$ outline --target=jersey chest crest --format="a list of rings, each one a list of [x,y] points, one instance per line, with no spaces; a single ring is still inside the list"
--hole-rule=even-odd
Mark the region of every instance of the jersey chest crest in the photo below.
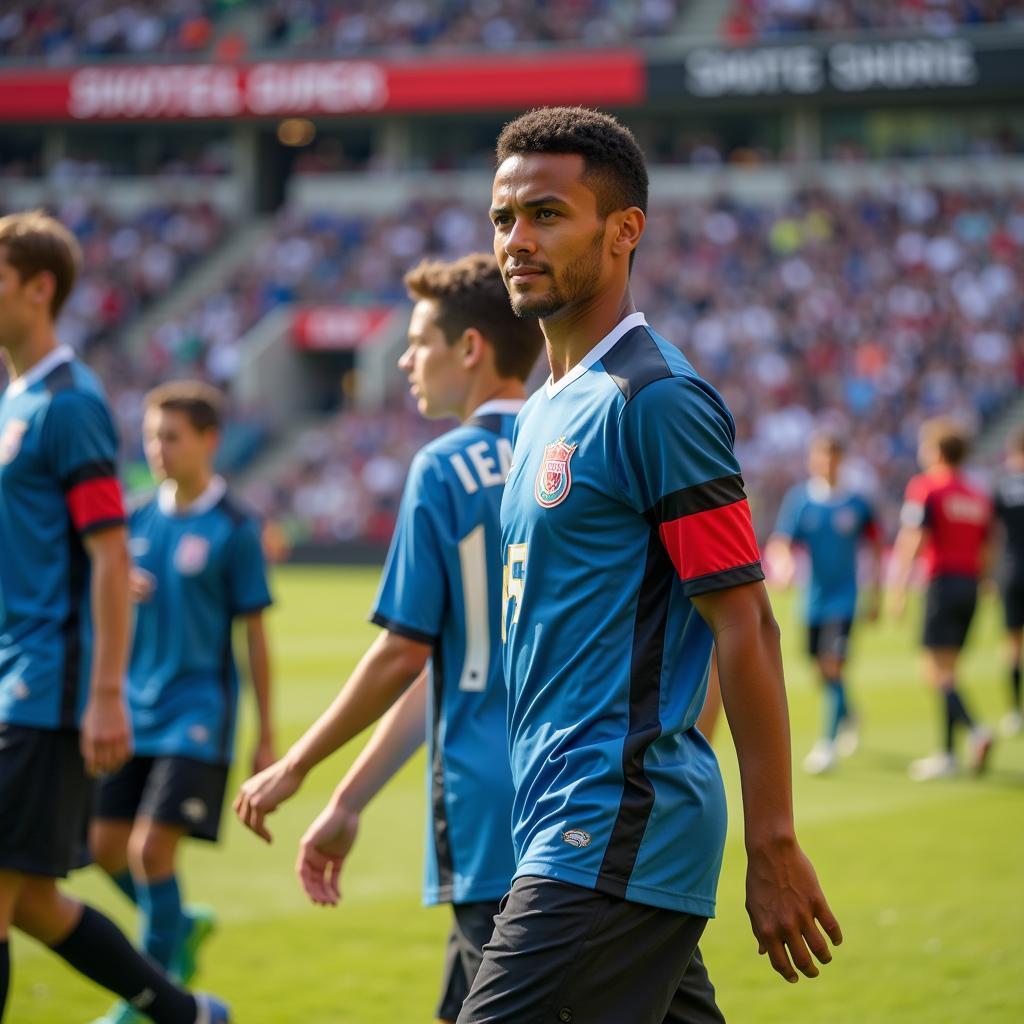
[[[551,508],[561,503],[568,495],[572,482],[570,464],[572,457],[578,446],[576,442],[566,443],[564,436],[557,440],[546,444],[535,481],[535,497],[539,505],[544,508]]]
[[[196,575],[204,569],[209,561],[210,543],[208,539],[196,534],[185,534],[179,541],[174,554],[174,568],[183,575]]]

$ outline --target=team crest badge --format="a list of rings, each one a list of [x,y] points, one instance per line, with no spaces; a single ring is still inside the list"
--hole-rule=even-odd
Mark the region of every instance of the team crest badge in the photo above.
[[[570,829],[562,833],[562,839],[565,843],[578,849],[586,847],[591,843],[592,839],[591,835],[585,831],[580,829]]]
[[[571,486],[570,460],[578,447],[577,443],[566,443],[564,436],[556,441],[546,444],[535,482],[535,496],[539,505],[544,508],[551,508],[561,503],[567,496]]]
[[[193,534],[186,534],[181,539],[175,551],[174,560],[175,569],[183,575],[196,575],[206,567],[209,555],[209,542],[206,538]]]
[[[27,422],[22,420],[14,419],[7,422],[0,437],[0,465],[6,465],[12,462],[20,450],[23,438],[28,428]]]

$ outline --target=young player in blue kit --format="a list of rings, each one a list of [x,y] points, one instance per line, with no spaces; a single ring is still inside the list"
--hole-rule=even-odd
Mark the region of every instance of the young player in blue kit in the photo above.
[[[428,737],[428,825],[424,899],[427,904],[451,903],[454,916],[437,1019],[454,1021],[477,970],[500,898],[508,889],[514,865],[510,832],[512,786],[507,756],[506,691],[502,677],[500,631],[501,564],[498,508],[511,457],[511,428],[525,396],[524,383],[543,344],[538,325],[519,321],[510,309],[494,257],[476,254],[450,264],[426,261],[405,277],[414,305],[409,330],[409,344],[400,361],[422,414],[431,418],[456,416],[462,423],[421,450],[411,466],[372,619],[383,630],[332,705],[278,763],[244,784],[235,805],[244,823],[268,840],[264,818],[297,790],[308,771],[383,715],[385,719],[300,844],[298,869],[303,886],[314,902],[331,906],[340,899],[339,873],[356,835],[360,811]],[[429,662],[429,680],[416,679]]]
[[[39,212],[0,218],[0,346],[11,382],[0,398],[0,1015],[3,1019],[9,979],[8,930],[12,924],[44,944],[89,979],[121,996],[158,1024],[215,1024],[228,1021],[227,1008],[211,997],[190,995],[135,949],[109,918],[60,893],[55,881],[78,864],[92,793],[92,777],[118,769],[131,753],[131,733],[122,697],[129,636],[129,561],[120,488],[116,476],[117,435],[97,378],[56,341],[54,322],[74,283],[81,257],[74,237],[59,223]]]
[[[184,912],[177,868],[179,844],[187,836],[216,842],[234,741],[239,682],[231,650],[233,621],[244,621],[260,727],[252,768],[259,770],[273,762],[269,663],[262,611],[271,603],[257,523],[235,503],[214,467],[220,428],[220,393],[199,381],[177,381],[157,388],[146,397],[143,432],[146,456],[160,485],[155,496],[134,510],[129,517],[130,545],[134,560],[132,583],[137,612],[129,669],[128,693],[135,743],[135,757],[100,784],[90,839],[94,858],[142,911],[142,948],[161,965],[188,981],[194,971],[195,949],[213,926],[209,915]],[[120,1004],[103,1020],[103,1024],[125,1024],[138,1018],[130,1006]]]
[[[839,756],[854,752],[857,742],[857,722],[842,678],[858,602],[858,553],[866,543],[872,555],[864,616],[873,622],[878,616],[882,541],[875,513],[863,496],[843,490],[840,480],[844,446],[836,436],[822,435],[812,439],[808,456],[809,480],[790,489],[784,500],[766,553],[778,570],[780,585],[789,587],[795,575],[794,547],[803,547],[809,556],[811,573],[805,604],[809,652],[818,665],[825,693],[825,717],[823,734],[803,761],[805,770],[816,775],[833,769]]]
[[[578,107],[533,110],[505,127],[499,139],[491,208],[495,249],[516,313],[542,322],[552,374],[517,419],[513,461],[501,508],[506,601],[503,616],[513,782],[513,835],[518,867],[459,1024],[530,1024],[542,1020],[604,1024],[722,1021],[712,993],[681,984],[713,906],[725,835],[725,801],[717,761],[694,724],[703,704],[712,645],[716,648],[722,696],[740,761],[748,861],[747,904],[760,949],[787,980],[819,973],[813,961],[832,959],[823,930],[837,943],[842,935],[794,834],[787,718],[778,630],[765,592],[750,516],[733,450],[733,420],[715,391],[634,311],[629,290],[629,266],[645,225],[648,174],[633,136],[612,117]]]

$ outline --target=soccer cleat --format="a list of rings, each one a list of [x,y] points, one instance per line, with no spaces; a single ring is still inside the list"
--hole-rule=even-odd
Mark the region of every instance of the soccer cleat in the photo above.
[[[197,1012],[194,1024],[230,1024],[231,1018],[228,1006],[211,995],[196,992],[195,999]]]
[[[839,757],[846,758],[855,753],[859,746],[859,719],[849,714],[841,720],[835,742],[835,750]]]
[[[1005,714],[1000,721],[999,730],[1002,736],[1007,737],[1013,737],[1019,735],[1024,727],[1024,718],[1020,711],[1014,710]]]
[[[144,1024],[148,1020],[140,1014],[125,1001],[118,1001],[104,1016],[95,1020],[91,1024]]]
[[[184,937],[174,957],[171,967],[171,975],[182,984],[187,985],[196,974],[198,953],[201,946],[216,929],[216,919],[212,909],[205,906],[190,906],[183,911],[186,922]]]
[[[819,740],[805,757],[803,763],[803,768],[808,774],[817,775],[830,771],[835,765],[837,761],[836,749],[834,744],[827,740]]]
[[[921,782],[953,777],[959,772],[956,761],[952,754],[944,753],[938,753],[913,761],[909,767],[908,774],[913,781]]]
[[[976,774],[981,774],[985,771],[994,740],[993,736],[990,730],[982,726],[978,726],[972,731],[970,739],[971,763],[972,770]]]

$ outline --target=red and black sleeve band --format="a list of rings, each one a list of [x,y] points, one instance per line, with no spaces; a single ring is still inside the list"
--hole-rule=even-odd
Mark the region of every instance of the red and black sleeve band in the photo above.
[[[123,525],[126,520],[121,489],[113,462],[104,460],[87,463],[75,469],[64,481],[65,498],[74,527],[82,535],[102,529]]]
[[[647,513],[647,517],[658,530],[663,545],[685,586],[684,590],[690,596],[764,579],[750,512],[739,474],[716,479],[670,493],[659,500]]]

